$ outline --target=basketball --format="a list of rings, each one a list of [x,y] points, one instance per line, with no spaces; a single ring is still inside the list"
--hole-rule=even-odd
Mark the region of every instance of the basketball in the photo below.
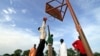
[[[45,21],[48,19],[45,17],[42,19]]]

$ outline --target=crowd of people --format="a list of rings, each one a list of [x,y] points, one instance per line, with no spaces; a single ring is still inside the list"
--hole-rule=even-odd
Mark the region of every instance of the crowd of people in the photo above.
[[[45,47],[45,43],[47,46],[48,43],[51,44],[52,49],[53,48],[52,51],[54,50],[53,46],[52,48],[53,42],[53,34],[50,34],[50,30],[48,26],[48,40],[46,41],[47,34],[46,31],[46,23],[47,19],[45,16],[43,19],[42,26],[38,28],[39,33],[40,31],[40,37],[39,35],[40,40],[37,48],[36,49],[36,44],[34,44],[34,46],[30,49],[29,56],[44,56],[43,52]],[[83,45],[81,41],[80,36],[78,37],[79,39],[72,43],[72,45],[76,51],[80,52],[80,56],[87,56]],[[65,39],[60,39],[60,44],[61,42],[59,52],[59,56],[68,56],[67,52],[67,48],[65,43],[64,40]],[[47,52],[48,52],[48,51],[47,50]],[[53,56],[53,55],[52,54],[52,56]]]

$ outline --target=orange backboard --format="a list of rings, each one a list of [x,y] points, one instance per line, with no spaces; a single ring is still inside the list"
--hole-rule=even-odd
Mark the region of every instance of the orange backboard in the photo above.
[[[63,21],[63,18],[61,13],[59,9],[55,8],[48,3],[46,3],[46,10],[45,8],[46,12],[47,13],[55,18],[56,18],[61,21]]]

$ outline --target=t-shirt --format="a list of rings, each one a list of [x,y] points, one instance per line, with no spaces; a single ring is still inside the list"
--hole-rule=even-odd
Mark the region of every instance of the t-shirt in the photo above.
[[[29,54],[29,56],[35,56],[36,54],[36,48],[31,48]]]
[[[82,40],[77,40],[72,44],[75,49],[79,51],[81,52],[79,53],[86,54],[85,49],[82,42],[80,41]]]
[[[42,26],[40,28],[40,39],[45,39],[47,34],[46,35],[45,27],[46,29],[46,24],[43,20]]]
[[[66,43],[62,43],[60,47],[60,56],[67,56],[67,48],[65,44]]]

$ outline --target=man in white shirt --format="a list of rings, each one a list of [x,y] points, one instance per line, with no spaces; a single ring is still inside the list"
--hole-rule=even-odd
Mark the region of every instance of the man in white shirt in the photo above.
[[[67,56],[67,51],[66,44],[65,44],[63,39],[60,39],[60,44],[61,42],[60,49],[60,55],[58,56]]]
[[[37,49],[36,56],[43,56],[44,55],[43,52],[45,45],[46,32],[45,30],[46,26],[46,22],[47,18],[44,17],[43,19],[42,26],[38,28],[38,29],[40,33],[40,42]]]

